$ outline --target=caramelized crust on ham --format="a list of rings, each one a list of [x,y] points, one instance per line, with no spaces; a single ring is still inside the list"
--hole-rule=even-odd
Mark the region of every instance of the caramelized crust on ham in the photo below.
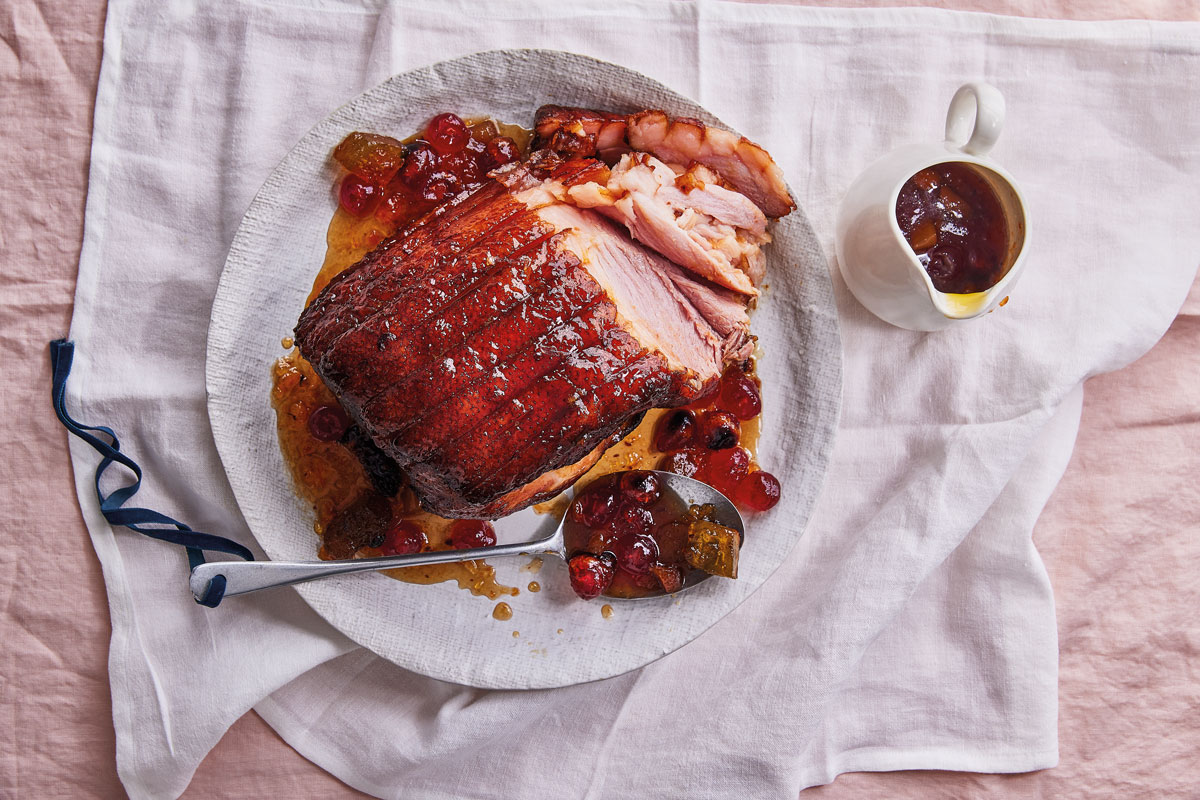
[[[535,147],[544,147],[572,157],[596,156],[611,164],[631,150],[651,154],[682,172],[695,163],[708,167],[755,204],[770,218],[782,217],[794,210],[795,204],[787,190],[782,171],[763,148],[745,138],[690,118],[671,118],[662,111],[649,110],[626,116],[605,112],[557,106],[544,106],[537,111]]]
[[[623,433],[630,419],[650,408],[683,405],[713,387],[728,360],[743,357],[750,345],[744,305],[639,245],[596,213],[559,201],[543,184],[576,185],[601,177],[609,169],[597,161],[551,159],[540,167],[544,175],[553,161],[553,178],[534,175],[535,166],[520,165],[416,221],[332,281],[303,312],[294,332],[298,348],[357,424],[404,469],[424,508],[448,517],[497,518],[555,494],[575,480]]]
[[[536,148],[545,148],[569,158],[590,157],[598,156],[606,161],[613,162],[630,149],[625,141],[626,115],[600,111],[551,105],[545,105],[538,109],[535,120]]]

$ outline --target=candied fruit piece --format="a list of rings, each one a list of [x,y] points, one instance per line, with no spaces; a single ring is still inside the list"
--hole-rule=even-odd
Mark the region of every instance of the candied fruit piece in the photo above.
[[[457,550],[481,547],[490,547],[495,545],[497,540],[494,527],[491,522],[484,520],[473,520],[461,519],[455,521],[450,527],[446,542],[451,548]]]
[[[626,506],[620,510],[612,524],[615,533],[619,536],[630,534],[648,533],[654,528],[654,521],[651,512],[644,508],[636,506]]]
[[[484,179],[485,173],[478,163],[473,153],[466,151],[462,151],[448,156],[439,156],[437,167],[439,171],[450,173],[455,176],[463,187],[480,184]]]
[[[749,451],[741,446],[710,452],[706,465],[697,477],[715,487],[728,497],[732,497],[737,485],[750,471],[751,459]]]
[[[910,246],[916,253],[920,254],[932,248],[936,245],[938,240],[936,227],[931,219],[926,219],[919,223],[908,236]]]
[[[736,578],[740,548],[740,536],[737,531],[705,519],[695,519],[689,524],[687,545],[684,550],[684,556],[688,564],[694,568],[721,577]]]
[[[662,483],[656,474],[650,471],[642,470],[624,472],[620,477],[619,482],[620,490],[625,497],[637,504],[643,506],[649,506],[658,501],[662,495]]]
[[[677,409],[664,415],[656,425],[653,444],[655,449],[664,452],[671,452],[689,447],[694,443],[697,426],[696,417],[693,412],[686,409]]]
[[[430,176],[421,192],[421,197],[426,200],[438,202],[451,198],[460,193],[463,188],[462,179],[456,173],[438,170]]]
[[[353,174],[349,174],[344,177],[340,185],[338,194],[341,207],[348,213],[356,217],[364,217],[378,201],[381,191],[374,185]]]
[[[661,585],[663,590],[668,593],[673,593],[679,591],[682,587],[682,571],[677,567],[673,565],[659,564],[655,564],[649,567],[650,573],[656,578]]]
[[[470,133],[471,137],[481,143],[486,144],[499,136],[499,131],[498,127],[494,121],[489,119],[484,119],[469,126]]]
[[[403,184],[414,192],[419,194],[423,192],[436,167],[437,161],[437,152],[426,142],[418,141],[409,146],[403,167],[398,174],[400,180]]]
[[[399,555],[416,553],[422,551],[428,544],[427,536],[421,527],[412,521],[404,520],[399,520],[391,524],[387,531],[380,549],[383,555]]]
[[[570,582],[573,590],[583,599],[591,599],[598,596],[608,589],[612,582],[615,572],[610,560],[588,553],[584,553],[572,557],[568,563]]]
[[[334,150],[333,157],[343,168],[376,187],[385,185],[397,172],[405,162],[404,147],[398,140],[391,137],[355,131],[349,134]]]
[[[447,155],[459,152],[465,147],[471,135],[462,119],[453,113],[443,113],[436,116],[428,123],[424,137],[437,152],[442,155]]]

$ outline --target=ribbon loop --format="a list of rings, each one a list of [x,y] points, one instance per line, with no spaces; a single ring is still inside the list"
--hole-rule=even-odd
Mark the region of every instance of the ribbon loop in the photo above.
[[[124,506],[140,489],[143,475],[141,468],[131,457],[120,451],[120,442],[115,432],[108,427],[83,425],[70,417],[65,406],[65,389],[73,361],[74,343],[60,339],[50,343],[52,371],[52,400],[56,416],[69,432],[84,441],[103,457],[95,472],[95,488],[101,512],[110,525],[126,527],[151,538],[185,547],[191,569],[205,562],[203,551],[226,553],[247,560],[255,560],[251,551],[242,545],[227,538],[197,531],[167,515],[150,509]],[[134,481],[105,495],[100,485],[103,474],[114,461],[133,473]],[[226,582],[224,576],[218,574],[210,582],[204,597],[195,599],[199,604],[215,608],[223,598]],[[149,525],[166,527],[145,527]]]

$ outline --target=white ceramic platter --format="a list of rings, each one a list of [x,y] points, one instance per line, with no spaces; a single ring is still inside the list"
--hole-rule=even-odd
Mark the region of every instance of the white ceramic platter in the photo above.
[[[758,461],[784,481],[783,501],[768,514],[750,516],[738,580],[711,579],[677,597],[613,602],[616,614],[605,620],[598,601],[582,602],[569,589],[564,564],[550,560],[537,576],[543,592],[524,591],[533,576],[520,570],[526,559],[496,560],[498,581],[523,590],[507,599],[515,614],[506,623],[492,619],[493,602],[447,584],[413,585],[378,575],[345,576],[301,585],[294,589],[322,616],[356,642],[400,666],[442,680],[486,688],[549,688],[605,678],[645,665],[694,639],[739,605],[773,573],[803,533],[826,469],[840,406],[841,356],[837,319],[826,261],[801,208],[777,224],[768,257],[769,286],[751,323],[761,342],[760,372],[764,385],[764,421]],[[338,170],[329,156],[338,142],[354,129],[407,137],[442,110],[530,125],[537,106],[548,103],[624,111],[654,108],[729,128],[703,109],[649,78],[619,66],[568,53],[536,50],[505,50],[477,54],[395,76],[341,108],[311,130],[272,173],[249,208],[232,244],[211,313],[206,370],[209,412],[216,443],[243,515],[257,540],[272,560],[314,559],[317,548],[312,509],[295,497],[277,442],[274,413],[269,403],[271,363],[283,354],[279,340],[290,334],[323,259]],[[551,521],[528,510],[496,523],[501,542],[526,540]]]

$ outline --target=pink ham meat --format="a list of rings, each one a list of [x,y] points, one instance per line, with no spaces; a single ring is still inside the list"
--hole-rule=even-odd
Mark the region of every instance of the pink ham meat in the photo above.
[[[566,190],[566,199],[579,207],[592,208],[627,226],[635,239],[713,283],[751,297],[759,295],[756,286],[765,273],[765,259],[760,247],[770,241],[764,214],[744,195],[720,186],[715,175],[703,166],[693,165],[688,172],[677,175],[667,164],[643,152],[623,155],[604,184],[592,182],[575,185]]]
[[[639,244],[597,212],[559,200],[548,188],[598,181],[610,170],[600,161],[546,158],[508,168],[488,182],[414,222],[333,280],[302,313],[295,329],[296,344],[359,427],[404,470],[423,508],[447,517],[497,518],[552,496],[577,480],[647,408],[681,406],[713,389],[727,363],[747,356],[751,347],[745,304],[736,295],[696,276]]]
[[[781,169],[762,147],[740,136],[690,118],[671,118],[662,111],[648,110],[629,115],[558,106],[544,106],[537,111],[535,147],[545,147],[572,157],[597,156],[612,164],[630,150],[649,153],[667,164],[685,169],[694,164],[700,164],[714,171],[732,187],[752,201],[770,218],[782,217],[794,210],[795,204],[787,190]]]

